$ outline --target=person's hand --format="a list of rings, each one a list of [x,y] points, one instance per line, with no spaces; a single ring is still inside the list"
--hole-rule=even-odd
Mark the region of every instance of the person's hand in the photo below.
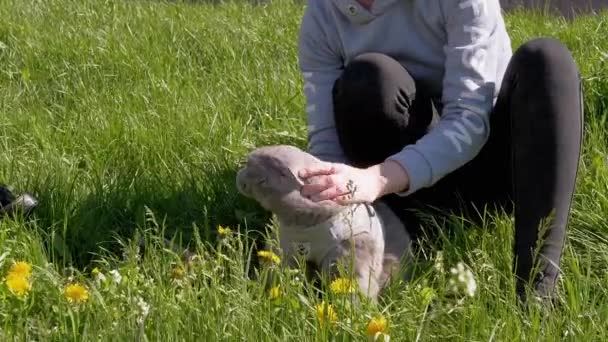
[[[326,201],[334,201],[340,204],[361,203],[370,203],[376,200],[380,195],[382,191],[382,184],[373,172],[369,169],[362,169],[339,163],[323,163],[313,167],[300,170],[298,175],[304,182],[301,191],[302,196],[306,197],[315,202]]]
[[[307,197],[315,202],[326,201],[333,201],[343,205],[354,203],[371,203],[385,195],[398,192],[405,191],[409,188],[409,176],[405,169],[394,161],[388,160],[382,163],[365,169],[353,167],[339,163],[322,163],[311,168],[300,170],[297,175],[304,181],[301,191],[302,196]]]

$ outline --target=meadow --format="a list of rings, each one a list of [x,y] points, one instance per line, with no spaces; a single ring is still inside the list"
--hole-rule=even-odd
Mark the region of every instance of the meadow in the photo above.
[[[608,13],[580,18],[571,22],[537,13],[512,12],[505,17],[514,47],[533,37],[550,36],[561,39],[572,51],[583,75],[585,90],[585,142],[555,306],[517,303],[511,271],[512,218],[500,215],[489,216],[482,226],[471,226],[454,218],[438,241],[429,241],[413,282],[394,284],[378,304],[352,305],[348,295],[329,290],[319,294],[295,272],[281,272],[281,286],[266,292],[259,281],[274,264],[260,261],[256,251],[272,222],[270,215],[238,194],[233,181],[240,161],[255,146],[283,143],[305,147],[306,129],[302,83],[297,64],[296,40],[304,2],[283,0],[257,4],[245,2],[122,0],[3,0],[0,5],[0,181],[20,192],[32,192],[41,202],[31,217],[2,218],[0,227],[0,340],[57,341],[121,340],[266,341],[366,340],[370,321],[394,341],[464,340],[608,341],[608,135]],[[462,262],[476,281],[472,295],[452,291],[450,269]],[[178,250],[188,247],[199,256],[185,265]],[[319,320],[320,302],[330,303]],[[177,247],[168,249],[163,239],[172,239]]]

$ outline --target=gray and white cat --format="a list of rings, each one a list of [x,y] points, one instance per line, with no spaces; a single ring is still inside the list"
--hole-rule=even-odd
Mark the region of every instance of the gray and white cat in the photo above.
[[[390,208],[380,201],[370,204],[340,205],[332,201],[313,202],[299,193],[304,182],[297,176],[299,169],[311,167],[322,162],[312,155],[293,146],[283,145],[260,147],[248,154],[246,164],[237,172],[236,183],[240,193],[255,200],[264,208],[273,213],[278,223],[277,239],[284,264],[289,267],[296,267],[295,260],[303,257],[309,265],[314,265],[319,272],[332,278],[338,276],[338,264],[342,262],[353,271],[353,275],[359,287],[360,292],[375,301],[379,293],[391,278],[400,271],[409,257],[411,242],[410,237],[401,221]]]

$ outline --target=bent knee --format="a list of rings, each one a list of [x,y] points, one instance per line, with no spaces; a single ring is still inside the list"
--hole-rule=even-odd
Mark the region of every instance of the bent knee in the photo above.
[[[515,52],[513,56],[514,61],[519,63],[527,75],[535,77],[546,75],[559,75],[567,77],[574,77],[578,79],[579,72],[575,61],[569,49],[559,40],[555,38],[545,37],[541,37],[529,41],[520,46]]]
[[[372,53],[364,53],[359,55],[346,65],[343,72],[338,81],[335,96],[349,97],[364,95],[368,96],[382,96],[382,91],[386,89],[387,81],[389,84],[396,70],[400,71],[402,77],[411,78],[397,61],[390,57],[384,54],[371,52]]]

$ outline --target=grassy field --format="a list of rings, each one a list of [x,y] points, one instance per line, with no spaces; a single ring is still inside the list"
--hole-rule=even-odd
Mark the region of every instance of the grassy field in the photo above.
[[[420,263],[420,275],[410,284],[395,284],[377,306],[366,303],[354,308],[344,296],[330,292],[322,294],[338,315],[335,323],[319,322],[315,307],[321,300],[296,274],[283,273],[278,299],[268,294],[255,279],[273,265],[259,265],[252,247],[270,223],[268,213],[236,194],[234,179],[238,161],[253,147],[273,143],[305,144],[305,120],[300,76],[297,69],[296,38],[303,5],[289,1],[274,1],[269,5],[121,0],[4,0],[0,6],[0,181],[37,195],[42,203],[30,221],[20,218],[0,220],[0,336],[2,340],[158,340],[278,340],[363,340],[369,320],[381,314],[388,319],[387,333],[393,341],[444,340],[608,341],[608,138],[606,129],[608,110],[608,15],[578,19],[574,24],[538,15],[518,13],[506,17],[514,47],[535,36],[557,36],[572,50],[585,79],[585,145],[559,287],[560,295],[554,308],[518,306],[512,287],[511,262],[512,221],[507,217],[489,217],[484,227],[468,227],[455,221],[450,227],[451,235],[428,245],[428,260]],[[449,292],[449,269],[462,260],[470,268],[478,284],[474,296],[456,297]],[[188,267],[182,266],[179,254],[163,246],[163,237],[174,237],[196,250],[201,257]],[[232,234],[218,236],[218,226],[230,227]],[[140,236],[146,241],[144,256],[137,249]],[[11,272],[31,275],[17,279]]]

